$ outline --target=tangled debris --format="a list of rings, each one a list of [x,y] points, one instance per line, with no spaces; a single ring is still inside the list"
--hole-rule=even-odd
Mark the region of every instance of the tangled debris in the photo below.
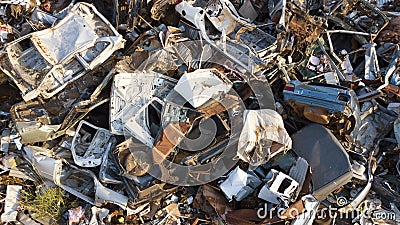
[[[90,0],[80,2],[73,0],[0,0],[0,116],[1,154],[0,189],[3,196],[1,222],[7,224],[84,224],[96,225],[117,224],[290,224],[294,225],[329,224],[400,224],[400,219],[400,60],[400,5],[398,1],[344,0],[333,1],[311,0],[245,0],[241,1],[215,0],[172,1]]]

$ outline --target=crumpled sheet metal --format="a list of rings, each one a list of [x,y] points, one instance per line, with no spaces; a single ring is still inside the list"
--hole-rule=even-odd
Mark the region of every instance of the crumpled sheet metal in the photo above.
[[[186,1],[182,1],[182,2],[178,4],[175,6],[175,10],[179,13],[187,20],[196,26],[197,29],[199,29],[202,36],[206,41],[211,42],[209,38],[206,33],[205,18],[205,11],[200,7],[195,7],[190,3]]]
[[[382,107],[375,108],[372,104],[371,107],[374,109],[372,113],[368,114],[367,109],[364,109],[365,114],[367,114],[365,118],[361,120],[362,124],[360,126],[359,131],[356,137],[357,149],[360,153],[367,154],[375,149],[379,143],[379,142],[393,127],[393,123],[397,117],[393,113],[387,110]]]
[[[233,4],[228,0],[217,0],[214,4],[210,4],[205,7],[206,14],[207,18],[211,21],[215,28],[222,32],[222,35],[228,35],[232,33],[235,29],[237,24],[243,25],[244,29],[252,30],[256,28],[256,26],[247,22],[244,18],[242,18],[236,10]]]
[[[108,152],[114,147],[116,141],[110,132],[106,129],[100,128],[93,125],[83,120],[79,124],[72,140],[71,146],[71,150],[74,161],[78,166],[85,167],[96,167],[102,164],[104,155]]]
[[[100,206],[105,203],[112,203],[117,205],[124,209],[127,207],[128,197],[123,195],[103,186],[99,181],[94,173],[89,170],[80,169],[72,165],[68,165],[63,159],[56,159],[51,155],[47,149],[34,146],[24,146],[24,152],[25,156],[30,162],[39,175],[51,181],[73,195],[93,205]]]
[[[99,180],[103,183],[110,184],[122,184],[123,182],[120,178],[120,171],[119,164],[116,160],[113,154],[113,152],[114,148],[107,148],[104,153],[103,156],[99,171],[99,177],[98,175]],[[115,144],[116,143],[111,143],[107,146],[111,146]]]
[[[239,15],[231,2],[227,0],[218,0],[213,4],[209,4],[205,9],[207,18],[209,19],[216,29],[217,29],[224,34],[228,35],[233,32],[236,26],[236,25],[239,21]]]
[[[310,173],[309,164],[304,158],[299,157],[296,161],[294,165],[290,168],[288,176],[292,178],[299,184],[299,187],[296,192],[294,196],[298,196],[306,180],[308,174]]]
[[[268,109],[263,109],[261,110],[246,110],[243,115],[244,119],[244,123],[242,131],[239,138],[237,154],[239,158],[254,167],[264,164],[272,157],[282,151],[286,152],[288,150],[292,148],[292,141],[284,126],[282,118],[276,111]]]
[[[307,14],[300,10],[296,4],[286,4],[282,10],[282,15],[279,21],[280,29],[287,29],[294,33],[298,42],[301,43],[311,43],[317,40],[323,30],[323,19]],[[283,0],[283,2],[288,2],[285,0]]]
[[[370,37],[371,41],[374,41],[377,36],[388,24],[389,20],[385,13],[380,10],[373,5],[367,0],[345,0],[347,1],[342,1],[334,8],[338,11],[336,13],[332,13],[327,17],[329,21],[337,25],[343,29],[351,34],[355,32],[361,32]],[[354,37],[358,42],[362,44],[366,44],[370,42],[366,37],[359,35],[354,35]],[[346,5],[348,7],[338,7]],[[352,11],[357,11],[357,13],[352,13]],[[373,20],[373,23],[368,22]],[[355,23],[358,26],[354,26]]]
[[[240,121],[235,121],[241,119],[241,113],[244,108],[243,102],[239,100],[239,96],[231,88],[227,94],[221,90],[209,88],[205,82],[202,82],[206,88],[199,86],[188,85],[191,93],[187,93],[194,98],[202,93],[195,90],[197,89],[210,91],[206,97],[213,96],[218,98],[211,101],[207,101],[207,106],[201,103],[202,107],[194,110],[184,106],[187,100],[182,97],[175,89],[171,91],[165,99],[166,103],[161,114],[161,127],[157,134],[157,138],[153,145],[150,149],[141,147],[133,148],[131,151],[142,166],[149,168],[148,173],[162,181],[183,186],[188,186],[196,184],[203,184],[219,178],[233,167],[237,160],[232,160],[236,151],[236,141],[238,137],[240,127]],[[236,131],[229,136],[232,138],[231,144],[225,148],[223,152],[208,162],[203,164],[190,167],[171,162],[167,158],[176,147],[183,148],[180,144],[183,139],[187,139],[186,135],[192,126],[193,119],[205,117],[209,117],[225,112],[228,114],[232,129]],[[187,148],[188,151],[203,150]],[[211,107],[209,111],[200,111]],[[177,169],[170,169],[172,165]],[[200,77],[199,80],[204,79],[204,78]],[[208,136],[214,139],[214,136]],[[203,148],[208,146],[201,146]],[[196,110],[201,113],[197,113]]]
[[[21,137],[21,144],[47,141],[56,131],[60,129],[61,125],[55,125],[51,124],[51,119],[50,114],[47,110],[43,108],[39,101],[31,101],[27,103],[21,102],[16,104],[11,107],[11,116],[15,122],[16,128]]]
[[[66,16],[68,10],[69,10],[73,7],[73,3],[76,1],[75,0],[71,1],[70,5],[61,11],[57,13],[50,14],[44,11],[39,8],[35,8],[33,12],[32,11],[31,19],[34,21],[39,21],[44,24],[42,25],[49,26],[53,26],[58,19],[61,19]]]
[[[23,149],[24,157],[28,160],[29,160],[32,165],[36,171],[38,171],[41,176],[46,179],[53,181],[55,176],[60,176],[62,169],[62,160],[60,159],[56,159],[51,157],[52,155],[45,149],[40,147],[34,146],[24,146]]]
[[[52,64],[56,64],[62,62],[69,54],[77,49],[83,48],[84,46],[93,41],[98,39],[99,37],[92,28],[91,30],[89,24],[95,21],[85,21],[86,14],[81,15],[73,13],[64,18],[65,21],[61,22],[58,26],[54,27],[52,30],[38,33],[32,35],[31,39],[33,43],[37,48],[41,54],[45,57],[47,61],[51,62]],[[81,8],[80,10],[84,12],[90,9]],[[66,40],[62,37],[72,38]]]
[[[100,106],[108,101],[108,99],[98,98],[98,95],[106,85],[109,78],[112,74],[113,69],[106,77],[97,76],[87,76],[80,79],[78,83],[72,83],[65,89],[50,99],[43,101],[43,99],[32,101],[15,103],[11,108],[11,116],[17,130],[22,139],[21,141],[24,145],[38,142],[44,142],[55,139],[65,134],[67,130],[79,123],[82,118],[92,110]],[[96,88],[92,95],[88,97],[88,91]],[[105,74],[105,71],[100,74]]]
[[[193,24],[199,31],[201,36],[210,46],[214,48],[234,63],[234,67],[240,67],[240,71],[244,69],[248,71],[249,73],[253,73],[257,71],[257,64],[261,64],[260,67],[263,68],[263,63],[259,58],[266,57],[268,51],[259,51],[257,44],[252,44],[248,46],[238,41],[241,39],[241,34],[248,30],[252,30],[256,29],[256,26],[252,25],[247,22],[243,20],[239,20],[241,24],[245,25],[243,29],[239,29],[234,38],[232,38],[236,40],[231,40],[227,38],[226,29],[222,33],[223,41],[221,42],[217,40],[211,40],[207,33],[205,22],[205,14],[207,14],[203,8],[194,6],[194,2],[189,2],[183,1],[175,6],[175,10],[184,18]],[[217,8],[217,9],[211,10],[218,14],[218,5],[219,4],[211,6]],[[270,43],[275,41],[269,34],[268,37]],[[253,48],[253,51],[248,51],[249,48]],[[257,50],[256,54],[252,53]],[[228,3],[229,6],[232,3]],[[272,46],[272,44],[268,46]]]
[[[132,136],[149,146],[153,146],[154,139],[151,135],[148,125],[146,124],[148,120],[148,107],[154,100],[163,105],[161,99],[165,98],[168,93],[176,85],[176,80],[155,72],[136,72],[134,73],[122,73],[115,75],[111,92],[110,109],[110,123],[111,133],[119,135],[123,135]]]
[[[222,194],[213,187],[209,185],[204,185],[199,188],[194,201],[194,207],[202,209],[206,212],[211,215],[216,214],[222,217],[226,217],[225,216],[228,212],[233,210],[226,198]]]
[[[16,123],[16,127],[20,134],[22,139],[21,138],[21,143],[25,144],[30,143],[45,141],[49,139],[50,139],[51,135],[55,133],[60,127],[60,125],[44,125],[39,122],[35,122],[34,121],[30,122],[18,122]]]
[[[120,165],[121,171],[122,169],[121,175],[126,177],[129,178],[133,179],[133,177],[141,176],[145,175],[146,171],[143,165],[139,165],[139,163],[135,159],[131,153],[129,149],[133,147],[133,141],[131,137],[120,144],[116,146],[115,152],[117,152],[118,157],[118,161]]]
[[[376,50],[375,48],[376,44],[368,44],[363,46],[367,48],[367,49],[365,53],[365,79],[369,80],[373,80],[377,78],[378,77],[379,67],[377,55]]]

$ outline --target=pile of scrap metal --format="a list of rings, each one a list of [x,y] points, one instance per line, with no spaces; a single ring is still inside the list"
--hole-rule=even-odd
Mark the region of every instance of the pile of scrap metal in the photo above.
[[[21,179],[34,184],[37,190],[58,186],[70,202],[75,201],[80,207],[67,210],[57,218],[58,223],[81,224],[234,224],[400,224],[400,37],[400,8],[397,1],[339,0],[279,0],[245,1],[213,0],[175,1],[90,0],[82,2],[74,0],[0,0],[0,66],[1,175]],[[35,217],[19,203],[27,187],[8,182],[0,185],[5,197],[0,221],[4,223],[35,224],[52,222]]]

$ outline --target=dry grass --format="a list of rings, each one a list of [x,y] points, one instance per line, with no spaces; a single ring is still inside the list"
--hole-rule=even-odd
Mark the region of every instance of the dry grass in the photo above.
[[[37,194],[32,191],[27,191],[23,190],[22,192],[21,205],[32,213],[31,215],[35,218],[41,218],[50,217],[55,220],[65,211],[66,207],[65,197],[60,187],[54,187],[52,188],[48,188],[42,192]]]

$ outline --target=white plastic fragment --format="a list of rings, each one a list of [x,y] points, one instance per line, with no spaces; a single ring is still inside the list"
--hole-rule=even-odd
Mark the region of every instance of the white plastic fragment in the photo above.
[[[194,107],[197,108],[201,106],[211,99],[216,99],[221,93],[225,93],[229,91],[231,87],[231,85],[225,82],[215,75],[215,70],[205,69],[200,69],[190,73],[185,73],[179,80],[177,84],[174,89]]]
[[[23,145],[22,145],[21,141],[21,137],[20,137],[13,139],[14,143],[15,143],[18,150],[21,150]]]
[[[1,151],[7,153],[8,151],[9,146],[10,142],[10,130],[8,129],[4,129],[1,136]]]
[[[245,185],[246,187],[247,177],[247,173],[239,168],[240,167],[237,167],[230,173],[228,179],[225,180],[220,186],[221,190],[224,192],[228,199],[228,200],[232,200],[233,196],[237,194]]]
[[[220,184],[220,187],[230,202],[233,198],[237,201],[240,201],[255,191],[255,189],[262,183],[258,176],[252,171],[248,171],[246,172],[237,167],[229,173],[228,178],[224,182]]]
[[[312,55],[312,57],[311,55],[307,64],[307,68],[312,71],[317,71],[318,67],[320,64],[320,59],[317,57]]]
[[[318,211],[319,201],[315,199],[315,197],[311,195],[306,195],[302,197],[302,200],[306,211],[296,217],[291,224],[292,225],[312,225],[316,217],[317,211]]]
[[[90,220],[89,225],[103,225],[106,224],[102,221],[108,216],[109,213],[109,210],[104,208],[99,208],[95,206],[94,206],[91,208],[92,216]]]
[[[18,212],[17,210],[18,208],[20,197],[20,191],[22,190],[22,186],[16,185],[8,185],[6,195],[4,208],[4,212],[1,216],[1,221],[4,222],[9,222],[16,221],[17,216]]]
[[[292,200],[292,196],[295,192],[299,185],[294,179],[283,173],[273,169],[272,168],[265,179],[268,179],[267,183],[263,186],[258,195],[258,197],[268,202],[275,204],[280,204],[282,201],[287,203]]]

